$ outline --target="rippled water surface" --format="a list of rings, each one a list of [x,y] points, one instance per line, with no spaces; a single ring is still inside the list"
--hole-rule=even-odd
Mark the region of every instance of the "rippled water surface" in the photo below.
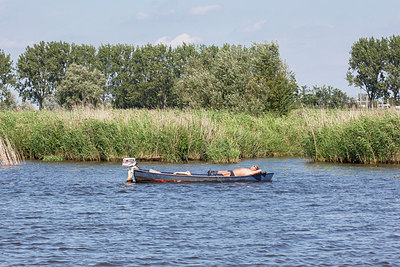
[[[301,159],[258,159],[237,164],[221,166],[202,163],[196,164],[175,165],[147,163],[140,166],[161,170],[203,172],[213,169],[231,169],[238,166],[243,167],[256,163],[263,169],[275,172],[274,181],[270,183],[230,184],[125,184],[127,174],[125,169],[118,164],[92,163],[56,163],[28,162],[18,167],[0,167],[0,266],[42,265],[77,266],[198,265],[269,265],[292,266],[306,265],[331,266],[345,265],[400,266],[400,169],[395,167],[373,167],[323,164],[311,164]]]

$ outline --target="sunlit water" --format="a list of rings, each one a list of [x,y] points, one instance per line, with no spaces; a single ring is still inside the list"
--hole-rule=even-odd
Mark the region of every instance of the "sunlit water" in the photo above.
[[[348,265],[395,266],[400,264],[400,169],[395,167],[375,167],[321,164],[314,164],[298,159],[261,159],[241,162],[237,164],[221,166],[202,163],[179,165],[141,163],[142,167],[160,170],[203,172],[213,169],[231,169],[238,166],[247,167],[255,163],[265,170],[276,172],[272,183],[229,184],[125,184],[127,172],[120,164],[90,163],[56,163],[28,162],[18,167],[0,167],[0,266],[42,265],[61,266],[87,266],[188,265],[193,266],[226,265],[333,266]]]

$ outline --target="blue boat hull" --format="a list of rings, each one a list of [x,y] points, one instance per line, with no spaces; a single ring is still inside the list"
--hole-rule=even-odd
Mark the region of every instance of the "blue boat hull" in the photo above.
[[[134,179],[136,183],[165,183],[169,182],[182,183],[186,183],[201,182],[205,183],[210,182],[217,182],[224,183],[235,182],[239,183],[246,182],[272,182],[273,173],[262,173],[254,175],[244,176],[231,176],[213,175],[209,176],[205,174],[193,174],[191,175],[177,174],[166,172],[151,172],[148,170],[139,170],[134,170]]]

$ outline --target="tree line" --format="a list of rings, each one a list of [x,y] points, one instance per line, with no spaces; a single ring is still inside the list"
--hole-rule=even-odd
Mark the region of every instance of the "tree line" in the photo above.
[[[180,76],[182,65],[191,57],[191,53],[195,52],[194,46],[186,45],[173,49],[164,45],[136,47],[132,45],[119,44],[115,45],[106,44],[101,46],[97,49],[93,46],[84,44],[79,45],[62,42],[41,42],[31,47],[27,47],[26,51],[19,57],[16,70],[18,80],[17,87],[22,98],[35,103],[42,109],[45,100],[54,97],[57,103],[61,106],[70,108],[74,106],[91,105],[95,106],[99,104],[110,103],[115,108],[129,108],[133,107],[162,108],[176,106],[176,101],[172,88],[174,80]]]
[[[345,93],[339,89],[334,87],[325,85],[321,86],[314,85],[312,88],[305,86],[301,86],[298,97],[298,102],[302,105],[308,107],[314,107],[328,109],[342,108],[347,108],[356,107],[357,103],[355,99],[349,96]]]
[[[392,37],[377,39],[373,37],[367,38],[361,38],[353,44],[350,53],[349,66],[347,74],[347,79],[350,85],[354,85],[365,91],[368,97],[369,105],[372,106],[373,102],[380,99],[387,100],[392,97],[394,104],[399,105],[400,75],[400,36],[393,36]]]
[[[338,89],[324,86],[320,88],[315,86],[313,90],[299,89],[294,74],[280,57],[278,44],[274,43],[255,43],[248,47],[240,45],[207,46],[203,45],[184,44],[175,48],[164,45],[151,45],[137,46],[126,44],[104,44],[97,48],[91,45],[62,42],[42,42],[26,47],[24,54],[20,55],[14,67],[9,55],[0,50],[0,107],[13,105],[10,88],[14,88],[22,98],[23,102],[27,100],[38,105],[39,109],[55,105],[70,109],[79,106],[89,106],[110,105],[114,108],[126,109],[131,108],[200,108],[241,112],[256,114],[268,112],[286,113],[300,103],[317,106],[325,102],[327,107],[339,107],[349,103],[348,97]],[[340,100],[318,101],[318,97],[336,98]],[[321,89],[324,93],[316,94]]]

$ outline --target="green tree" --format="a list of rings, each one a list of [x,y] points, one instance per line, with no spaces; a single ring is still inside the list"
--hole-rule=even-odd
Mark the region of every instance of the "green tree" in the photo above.
[[[385,95],[386,89],[384,82],[385,78],[384,76],[385,54],[385,47],[387,47],[386,40],[382,38],[381,40],[372,37],[370,38],[361,38],[356,42],[353,45],[350,52],[349,67],[347,74],[347,79],[350,85],[354,85],[360,88],[366,92],[368,96],[370,107],[373,101]]]
[[[280,57],[279,52],[279,46],[275,43],[271,43],[270,45],[266,44],[254,44],[252,49],[254,54],[252,57],[255,63],[256,69],[256,73],[265,73],[264,77],[264,81],[266,88],[266,96],[265,103],[267,111],[271,111],[281,115],[285,115],[293,108],[297,98],[298,98],[298,86],[297,86],[294,73],[290,71]]]
[[[138,50],[132,45],[125,45],[119,44],[112,47],[111,52],[112,57],[110,65],[113,74],[110,81],[111,89],[110,91],[113,98],[113,106],[117,108],[126,108],[135,107],[137,101],[140,95],[137,88],[140,81],[139,72],[141,65],[138,54]]]
[[[177,95],[174,87],[176,82],[181,76],[184,68],[190,59],[199,56],[199,51],[197,50],[195,45],[183,43],[183,45],[177,47],[169,53],[171,53],[169,60],[170,71],[172,75],[171,80],[169,84],[168,95],[168,106],[173,107],[178,106],[179,96]]]
[[[392,91],[395,105],[399,104],[398,97],[399,99],[400,81],[400,36],[396,36],[392,35],[389,39],[387,43],[388,44],[388,48],[386,56],[386,63],[384,69],[387,74],[386,81],[386,85],[389,90]]]
[[[293,108],[297,98],[298,91],[298,87],[295,81],[293,74],[282,71],[282,72],[276,74],[272,77],[268,75],[265,77],[266,81],[267,91],[267,99],[266,106],[268,111],[274,112],[280,115],[285,115]]]
[[[139,55],[139,82],[137,85],[137,90],[138,94],[135,102],[135,106],[151,108],[166,108],[172,106],[174,97],[172,89],[174,80],[173,51],[171,47],[164,45],[157,45],[155,46],[149,45],[140,48]]]
[[[12,60],[10,59],[10,55],[6,55],[3,50],[0,50],[0,108],[11,108],[15,107],[16,103],[16,102],[15,98],[11,92],[11,88],[9,87],[15,86],[15,81],[16,83],[15,77],[13,72],[14,70],[12,64]]]
[[[37,103],[40,110],[43,108],[43,102],[46,97],[53,94],[56,88],[64,77],[68,61],[68,57],[70,52],[70,44],[63,42],[46,42],[43,41],[38,44],[33,45],[33,47],[27,47],[25,52],[19,57],[17,64],[17,71],[19,78],[19,91],[24,101],[27,99],[33,103]]]
[[[74,64],[80,65],[90,70],[92,70],[97,67],[97,60],[96,49],[94,46],[90,45],[80,44],[82,45],[77,45],[73,43],[72,45],[71,43],[71,50],[69,56],[69,64],[76,63]]]
[[[208,51],[203,51],[202,56],[205,54],[206,58],[193,58],[187,68],[185,73],[182,78],[177,84],[178,95],[181,95],[182,106],[188,106],[194,108],[229,109],[229,110],[236,111],[247,109],[248,101],[259,101],[255,98],[250,98],[246,95],[246,91],[261,89],[251,74],[250,65],[250,51],[244,47],[224,45],[213,58],[213,60],[209,60],[209,56]]]
[[[246,112],[257,114],[269,111],[277,111],[283,115],[290,107],[289,103],[293,102],[297,89],[294,77],[283,63],[279,56],[278,45],[265,43],[263,44],[254,44],[249,48],[243,46],[225,45],[219,49],[201,47],[198,57],[191,58],[188,63],[181,78],[177,81],[175,89],[180,97],[180,103],[181,107],[221,109],[237,112]]]
[[[198,47],[198,53],[196,53],[192,56],[188,58],[187,63],[183,66],[181,75],[175,82],[174,87],[175,95],[179,96],[177,100],[178,105],[180,108],[184,108],[188,107],[196,109],[203,108],[215,108],[213,103],[218,96],[213,87],[216,81],[216,78],[212,72],[213,64],[220,49],[216,46],[210,46],[202,45]]]
[[[332,97],[333,87],[331,86],[325,86],[325,85],[321,87],[314,86],[314,92],[320,108],[328,108],[332,107],[331,103],[332,101]]]
[[[98,49],[96,57],[96,68],[101,71],[101,73],[105,76],[106,82],[106,86],[105,93],[106,91],[104,102],[108,99],[113,99],[113,91],[117,88],[114,85],[113,80],[120,71],[122,67],[118,64],[118,60],[119,54],[113,45],[109,44],[102,44]]]
[[[149,44],[141,47],[136,47],[129,45],[118,45],[112,46],[104,46],[99,49],[99,55],[101,67],[103,73],[108,73],[109,88],[113,98],[113,106],[117,108],[130,108],[134,107],[143,108],[164,108],[176,106],[177,97],[173,88],[174,82],[181,74],[182,68],[193,54],[196,54],[195,47],[191,45],[184,45],[175,49],[164,45],[158,45],[154,46]]]
[[[305,86],[301,86],[301,88],[299,92],[299,95],[298,102],[303,106],[313,107],[317,107],[319,104],[313,89],[308,88],[308,86],[304,85]]]
[[[299,101],[303,104],[310,107],[327,108],[341,108],[348,107],[354,104],[354,100],[350,98],[347,94],[341,91],[340,89],[325,85],[321,86],[315,86],[310,90],[306,87],[308,86],[303,86],[300,94]]]
[[[330,108],[341,108],[350,107],[353,105],[355,105],[355,100],[339,89],[338,88],[334,88],[331,93]]]
[[[84,67],[73,63],[67,69],[65,77],[58,88],[57,95],[57,99],[59,104],[64,107],[70,109],[77,106],[90,106],[95,107],[102,102],[103,96],[105,90],[105,86],[106,80],[104,76],[100,71],[96,69],[92,70],[88,70]]]

